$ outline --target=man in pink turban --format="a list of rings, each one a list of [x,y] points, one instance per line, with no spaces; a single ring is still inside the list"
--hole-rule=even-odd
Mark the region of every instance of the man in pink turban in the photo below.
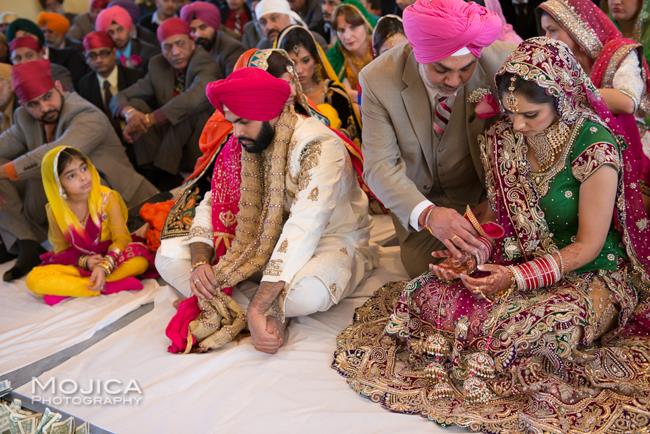
[[[191,36],[194,41],[208,51],[215,61],[224,72],[226,76],[231,73],[239,57],[245,50],[244,46],[237,40],[228,34],[220,30],[221,24],[221,15],[219,10],[214,4],[202,1],[197,1],[181,7],[180,16],[190,27]]]
[[[207,98],[233,125],[233,137],[242,145],[241,168],[234,169],[241,174],[239,207],[236,216],[219,214],[216,218],[236,225],[235,235],[228,250],[215,265],[211,265],[213,238],[212,200],[220,200],[220,191],[208,192],[197,208],[189,239],[192,262],[191,292],[200,299],[211,299],[224,288],[234,288],[233,297],[238,304],[248,307],[246,317],[255,349],[274,354],[284,342],[285,319],[325,311],[353,292],[372,267],[368,247],[369,229],[368,200],[357,181],[345,145],[335,133],[318,120],[295,112],[289,84],[261,69],[249,67],[237,70],[227,78],[209,84],[206,89]],[[254,275],[262,276],[259,286],[246,281]],[[195,343],[200,347],[209,348],[209,338]]]
[[[201,154],[198,143],[201,131],[212,111],[204,92],[207,83],[224,76],[209,55],[202,47],[198,47],[190,37],[190,27],[178,17],[165,20],[156,31],[162,53],[151,58],[147,74],[131,86],[120,91],[110,104],[113,117],[122,118],[127,122],[122,130],[125,141],[132,143],[137,167],[162,190],[168,190],[181,184],[182,179],[178,173],[184,171],[191,172],[196,160]]]
[[[487,204],[477,136],[486,128],[485,107],[494,113],[495,109],[485,102],[492,102],[486,95],[492,88],[496,71],[514,47],[498,40],[503,30],[499,17],[478,4],[461,0],[418,0],[405,9],[403,15],[404,28],[409,43],[390,50],[361,71],[364,158],[364,177],[370,188],[392,213],[401,248],[402,261],[409,274],[414,277],[429,269],[432,252],[444,249],[456,257],[475,253],[482,248],[476,229],[461,215],[468,204],[480,215]]]
[[[120,6],[112,6],[101,11],[97,17],[95,24],[96,31],[107,33],[115,43],[117,60],[124,67],[136,69],[144,73],[147,71],[149,60],[161,51],[157,47],[141,40],[141,38],[136,38],[137,30],[128,11]]]

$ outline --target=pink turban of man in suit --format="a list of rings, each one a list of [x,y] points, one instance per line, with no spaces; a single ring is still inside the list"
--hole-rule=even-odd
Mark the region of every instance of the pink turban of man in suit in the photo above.
[[[478,58],[482,49],[490,45],[500,37],[502,32],[502,23],[498,16],[485,8],[473,2],[466,2],[462,0],[419,0],[405,9],[403,15],[404,28],[408,40],[412,47],[417,61],[421,64],[426,64],[439,61],[453,55],[472,54]]]
[[[112,6],[100,12],[96,19],[95,27],[97,31],[107,32],[112,23],[116,23],[128,30],[130,30],[133,25],[132,18],[126,10],[120,6]]]

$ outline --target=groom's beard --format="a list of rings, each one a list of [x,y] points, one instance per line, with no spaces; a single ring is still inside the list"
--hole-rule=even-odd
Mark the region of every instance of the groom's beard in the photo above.
[[[272,142],[275,135],[275,131],[269,122],[264,122],[260,131],[256,138],[250,138],[243,136],[237,138],[245,151],[254,154],[258,154],[264,151]]]

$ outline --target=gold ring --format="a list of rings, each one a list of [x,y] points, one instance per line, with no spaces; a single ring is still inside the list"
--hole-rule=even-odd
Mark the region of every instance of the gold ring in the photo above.
[[[451,238],[452,242],[453,240],[458,238],[459,239],[461,238],[457,235],[455,235]]]

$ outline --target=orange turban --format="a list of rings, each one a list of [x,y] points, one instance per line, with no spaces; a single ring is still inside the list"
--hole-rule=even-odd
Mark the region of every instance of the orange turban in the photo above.
[[[40,27],[46,27],[47,29],[57,33],[65,35],[70,27],[70,24],[67,18],[63,15],[58,13],[46,12],[41,12],[37,18],[37,22]]]

